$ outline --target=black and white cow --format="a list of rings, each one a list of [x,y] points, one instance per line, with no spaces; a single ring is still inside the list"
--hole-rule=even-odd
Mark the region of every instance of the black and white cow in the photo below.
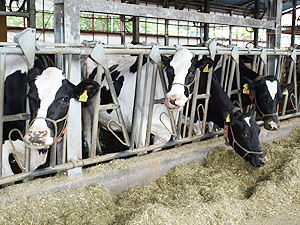
[[[223,90],[214,74],[213,74],[210,97],[208,108],[207,120],[215,123],[220,127],[226,130],[228,142],[240,156],[249,161],[254,166],[259,167],[263,166],[267,162],[267,158],[262,151],[258,136],[260,132],[260,128],[254,120],[254,110],[244,114],[238,109],[234,105]],[[174,77],[173,83],[169,91],[166,96],[165,105],[171,109],[178,109],[185,106],[186,102],[190,99],[191,95],[194,91],[195,68],[200,68],[201,72],[198,94],[205,94],[209,68],[213,66],[213,61],[208,58],[204,58],[199,61],[195,59],[192,53],[186,49],[182,49],[185,53],[186,61],[185,68],[180,67],[179,64],[174,61],[175,55],[172,61],[165,59],[164,64],[167,65],[166,71],[169,73],[169,77]],[[203,100],[198,100],[197,104],[204,104]]]
[[[12,133],[11,138],[15,147],[16,152],[14,152],[20,159],[20,161],[24,160],[25,143],[31,150],[31,159],[30,170],[33,170],[46,161],[46,157],[47,149],[60,137],[65,126],[69,107],[70,99],[74,98],[78,100],[83,93],[85,101],[88,100],[96,94],[99,89],[99,84],[91,80],[85,80],[76,85],[73,84],[64,77],[61,70],[54,67],[50,67],[41,72],[38,68],[33,68],[27,73],[27,67],[22,58],[10,56],[7,59],[5,89],[5,115],[10,115],[18,113],[26,113],[26,103],[25,103],[27,88],[27,80],[30,88],[28,94],[27,93],[30,109],[31,120],[27,132],[25,132],[25,126],[24,121],[16,124],[10,122],[4,123],[4,141],[2,155],[2,173],[3,177],[14,174],[9,165],[9,156],[13,151],[12,146],[8,140],[8,134],[13,127],[19,129],[24,137],[24,141],[20,139],[17,132]],[[11,65],[17,66],[22,70],[18,70],[10,74],[12,71]],[[12,64],[11,59],[16,63],[18,60],[18,64]]]
[[[120,110],[123,116],[127,132],[131,132],[134,109],[134,100],[136,88],[136,78],[137,74],[138,58],[137,56],[123,55],[107,55],[107,63],[110,71],[120,107]],[[160,117],[163,113],[168,114],[168,111],[164,104],[155,104],[153,110],[153,117],[151,125],[151,132],[154,136],[153,144],[170,141],[172,134],[169,132],[172,131],[171,123],[169,118],[165,116]],[[139,96],[138,107],[139,112],[134,116],[138,116],[138,121],[142,121],[142,115],[144,120],[144,124],[138,124],[134,141],[137,147],[141,147],[145,146],[148,113],[141,114],[142,108],[146,111],[148,110],[150,98],[150,91],[146,91],[145,103],[143,100],[142,94]],[[147,88],[150,87],[153,74],[153,64],[150,62],[148,69],[146,65],[146,57],[143,59],[141,87],[142,87],[139,93],[143,93],[144,86],[147,81]],[[99,111],[99,124],[105,129],[107,129],[107,125],[112,119],[119,122],[116,111],[111,109]],[[103,79],[101,85],[101,98],[100,103],[101,105],[113,103],[105,74],[103,74]],[[92,59],[88,58],[83,61],[82,68],[87,68],[83,73],[88,74],[90,79],[94,79],[97,72],[97,64]],[[164,98],[163,86],[159,76],[158,76],[156,81],[155,92],[155,99],[159,99]],[[90,148],[91,138],[91,129],[88,122],[85,122],[85,128],[84,132],[88,147]],[[110,123],[110,128],[117,132],[121,132],[121,127],[114,123]],[[184,59],[180,62],[182,66],[185,66],[184,56],[180,56]],[[88,121],[89,113],[82,113],[87,115],[85,120]],[[148,76],[146,76],[146,70],[148,70]],[[168,84],[168,80],[165,76],[165,79]]]
[[[273,76],[267,76],[263,77],[258,74],[245,65],[244,61],[247,60],[251,62],[251,58],[244,56],[240,56],[239,63],[240,78],[240,83],[242,90],[242,103],[244,108],[254,103],[256,106],[257,111],[259,115],[264,121],[264,127],[269,130],[275,130],[279,129],[278,113],[277,111],[279,102],[283,97],[284,90],[287,90],[284,92],[290,92],[293,88],[293,84],[282,84]],[[215,65],[215,73],[220,82],[221,73],[221,69],[222,70],[220,66],[223,60],[224,56],[216,56]],[[233,85],[233,89],[237,88],[236,80],[234,80]],[[236,100],[236,96],[232,96],[232,101]]]

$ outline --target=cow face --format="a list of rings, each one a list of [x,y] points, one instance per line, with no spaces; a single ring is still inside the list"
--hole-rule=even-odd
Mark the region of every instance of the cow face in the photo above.
[[[77,85],[73,84],[66,79],[64,77],[61,70],[53,67],[49,67],[40,74],[38,69],[31,69],[28,74],[28,81],[30,88],[28,95],[31,118],[28,131],[26,133],[25,140],[30,146],[38,148],[46,148],[51,145],[61,134],[65,126],[70,102],[70,99],[73,98],[86,101],[95,95],[99,89],[99,85],[97,82],[90,80],[85,80]]]
[[[249,112],[244,114],[239,111],[232,113],[228,116],[229,120],[225,126],[225,133],[227,140],[229,143],[239,155],[256,167],[261,167],[265,165],[268,160],[264,153],[262,151],[258,137],[260,132],[260,128],[254,119],[255,107],[253,107]]]
[[[189,50],[185,49],[179,49],[176,53],[172,58],[162,58],[165,66],[165,70],[170,83],[172,84],[170,87],[165,99],[165,104],[169,109],[174,110],[180,110],[191,97],[194,91],[195,72],[197,68],[200,68],[208,64],[202,62],[202,60],[198,61]],[[211,64],[209,67],[213,66]]]
[[[277,130],[279,127],[278,115],[277,110],[279,101],[283,98],[283,92],[290,92],[293,88],[293,84],[284,85],[279,83],[279,81],[273,76],[268,76],[264,77],[259,77],[254,81],[250,80],[243,76],[243,83],[246,83],[246,86],[244,84],[244,89],[248,85],[250,91],[248,92],[256,105],[258,114],[261,116],[264,122],[264,127],[269,130]]]

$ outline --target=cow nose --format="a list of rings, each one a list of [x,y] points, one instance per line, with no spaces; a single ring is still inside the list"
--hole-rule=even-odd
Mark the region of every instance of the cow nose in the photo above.
[[[258,167],[262,167],[268,162],[268,158],[266,156],[264,157],[259,158],[259,162],[257,166]]]
[[[45,142],[44,140],[47,135],[48,132],[45,130],[41,131],[28,131],[28,135],[29,139],[28,137],[29,142],[33,144],[33,145],[42,144]]]
[[[272,131],[273,130],[278,130],[279,128],[279,124],[276,123],[272,121],[269,125],[270,125]]]
[[[176,103],[177,99],[169,99],[169,100],[172,105],[176,105]]]

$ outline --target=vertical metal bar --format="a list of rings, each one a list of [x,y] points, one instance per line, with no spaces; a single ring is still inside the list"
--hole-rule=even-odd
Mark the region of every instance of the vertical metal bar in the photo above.
[[[0,98],[0,115],[2,119],[1,118],[0,127],[0,139],[1,143],[0,148],[0,167],[1,165],[0,173],[0,177],[2,177],[2,173],[3,151],[2,147],[3,139],[3,128],[4,108],[4,94],[2,94]],[[1,54],[0,57],[0,78],[1,76],[0,89],[1,93],[4,93],[5,72],[5,54]]]
[[[135,137],[137,129],[136,128],[138,123],[137,119],[138,107],[138,96],[140,91],[141,79],[142,68],[143,56],[141,53],[138,57],[138,66],[136,78],[135,96],[134,99],[134,107],[132,119],[133,120],[132,123],[131,135],[130,150],[134,149]]]
[[[188,136],[189,138],[192,137],[193,127],[193,122],[195,117],[196,109],[196,105],[198,97],[198,93],[200,80],[200,71],[201,70],[197,69],[195,75],[194,96],[193,94],[191,110],[190,121],[188,133]],[[185,112],[188,113],[188,110]],[[212,70],[213,69],[209,70],[212,71]],[[200,122],[200,117],[199,120]],[[203,117],[204,119],[204,116]],[[205,129],[205,126],[204,127]]]
[[[225,55],[220,56],[223,57],[222,67],[221,76],[220,84],[223,89],[224,86],[224,80],[225,76],[226,64],[227,59],[226,61],[225,59]]]
[[[233,79],[234,75],[236,66],[236,64],[235,60],[232,60],[231,65],[229,80],[228,85],[227,94],[230,99],[232,88]]]
[[[300,111],[299,110],[298,104],[298,100],[297,85],[297,74],[296,67],[296,63],[294,63],[293,70],[293,75],[294,81],[293,79],[294,85],[294,94],[295,100],[296,112]]]
[[[121,113],[118,101],[117,96],[113,83],[110,73],[108,69],[109,68],[104,68],[104,70],[107,82],[111,93],[112,99],[115,105],[119,106],[118,107],[116,110],[117,116],[122,126],[121,125],[123,135],[125,139],[125,141],[128,145],[130,142],[129,137],[126,129],[124,124],[125,124],[123,117]]]
[[[284,56],[280,55],[278,57],[276,69],[275,77],[279,80],[280,80],[280,76],[281,72],[283,57]]]
[[[211,69],[208,74],[207,85],[206,92],[206,96],[211,96],[210,95],[211,85],[212,78],[212,74],[213,70]],[[205,100],[205,106],[204,104],[205,113],[203,115],[203,124],[206,124],[207,118],[208,105],[209,103],[210,98],[208,97]],[[205,132],[205,126],[203,126],[203,135]]]
[[[169,37],[168,32],[169,20],[166,19],[165,22],[165,31],[164,40],[164,44],[165,46],[169,46]]]
[[[152,125],[153,114],[154,102],[155,89],[157,76],[157,64],[154,63],[153,66],[151,86],[150,98],[149,105],[149,114],[147,123],[146,142],[146,146],[149,146],[150,142],[151,129]]]
[[[230,55],[227,61],[227,65],[226,69],[225,80],[223,90],[226,92],[228,84],[229,74],[231,61],[232,59],[231,55]]]
[[[294,67],[295,62],[292,59],[290,63],[290,68],[287,81],[287,84],[291,83],[291,80]],[[286,113],[287,102],[288,100],[288,95],[285,95],[284,100],[282,112],[282,116],[284,116]]]
[[[98,130],[99,116],[99,112],[101,95],[101,91],[98,91],[98,92],[95,97],[94,102],[94,110],[92,132],[92,140],[91,147],[89,155],[89,157],[94,158],[95,158],[96,154],[96,149],[98,137]],[[101,86],[103,70],[101,65],[97,64],[97,70],[96,81],[100,84],[100,88]]]
[[[257,57],[258,59],[257,55],[254,55],[253,57],[252,66],[252,70],[255,72],[257,72]]]
[[[240,93],[241,88],[240,81],[240,72],[239,67],[239,63],[240,62],[236,63],[236,77],[237,89],[239,92],[237,93],[238,97],[239,105],[240,103],[240,108],[243,109],[242,98],[241,91]]]
[[[137,96],[138,99],[136,100],[144,99],[138,103],[143,105],[137,105],[137,108],[141,108],[140,112],[138,112],[140,115],[141,120],[139,121],[140,123],[139,131],[141,131],[145,130],[146,134],[145,140],[142,140],[142,132],[139,132],[137,147],[141,147],[145,145],[147,145],[147,131],[145,127],[144,129],[145,117],[145,113],[148,115],[149,113],[149,109],[150,108],[146,108],[146,106],[147,99],[146,98],[147,92],[148,82],[149,72],[150,58],[148,55],[146,65],[146,72],[145,74],[141,74],[140,79],[140,83],[138,87],[138,93],[141,97],[140,98]],[[144,88],[140,89],[142,85],[142,78],[144,78]],[[145,112],[146,109],[148,110],[148,112]],[[151,120],[149,121],[152,121],[152,117]],[[135,118],[138,119],[138,118],[139,117]],[[150,136],[149,139],[150,141]]]
[[[72,58],[72,54],[69,54],[68,57],[68,68],[67,79],[69,80],[71,76],[71,72]]]

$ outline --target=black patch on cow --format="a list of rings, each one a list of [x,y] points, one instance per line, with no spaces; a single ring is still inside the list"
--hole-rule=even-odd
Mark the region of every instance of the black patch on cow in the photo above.
[[[13,155],[14,154],[9,154],[9,162],[11,169],[14,174],[21,173],[22,173],[22,171],[19,166],[16,160]]]
[[[29,84],[30,88],[27,96],[29,101],[29,105],[31,117],[31,121],[37,116],[37,112],[40,107],[40,99],[38,95],[38,91],[36,86],[34,82],[30,82]]]
[[[106,88],[105,86],[101,88],[101,100],[100,104],[104,105],[106,104],[113,103],[112,97],[110,93],[110,90],[107,90],[107,86]],[[121,89],[123,86],[124,80],[124,76],[121,76],[113,82],[114,86],[117,96],[118,97],[120,93]],[[111,110],[106,110],[108,111],[106,112],[110,114],[113,111]]]
[[[120,65],[117,64],[114,65],[109,68],[110,73],[111,72],[113,71]]]
[[[19,70],[12,74],[7,77],[4,84],[4,115],[10,115],[20,113],[26,113],[26,103],[27,81],[27,74],[23,73]],[[8,140],[8,136],[10,131],[15,128],[19,129],[23,135],[25,132],[25,121],[19,121],[5,122],[3,130],[3,140]],[[13,132],[11,136],[12,140],[15,140],[19,138],[19,134],[17,132]]]
[[[69,107],[70,100],[73,96],[73,93],[75,86],[67,80],[65,79],[63,80],[62,81],[62,85],[57,92],[54,100],[49,107],[47,111],[47,118],[49,118],[56,121],[62,118],[67,114]],[[57,134],[61,133],[65,120],[57,124]],[[48,121],[47,121],[47,125],[53,132],[54,128],[54,124],[52,122]]]
[[[135,73],[137,72],[138,62],[138,56],[135,62],[130,68],[130,72],[134,74]],[[142,65],[143,65],[147,62],[147,58],[144,54],[143,56],[143,60]]]
[[[120,65],[117,64],[112,66],[109,69],[113,82],[119,75],[120,73],[121,72],[115,69]],[[97,73],[97,67],[95,67],[92,72],[89,76],[90,77],[88,78],[93,80],[95,77]],[[102,82],[105,76],[105,73],[102,74],[102,80],[101,80]]]
[[[118,77],[120,75],[120,71],[116,70],[112,72],[111,75],[113,81],[115,81]]]

